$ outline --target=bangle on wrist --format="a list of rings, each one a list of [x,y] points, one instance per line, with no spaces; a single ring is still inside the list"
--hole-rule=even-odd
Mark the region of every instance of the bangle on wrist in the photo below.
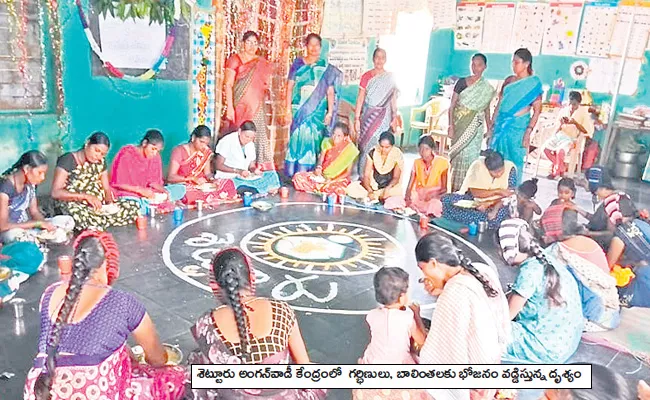
[[[40,221],[35,221],[34,224],[34,228],[37,229],[41,229],[42,227],[42,222]]]

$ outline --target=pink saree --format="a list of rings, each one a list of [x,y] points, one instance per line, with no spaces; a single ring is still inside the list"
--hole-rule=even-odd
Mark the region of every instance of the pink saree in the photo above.
[[[146,365],[138,365],[131,361],[128,348],[124,345],[109,357],[97,365],[83,366],[57,366],[52,391],[52,400],[72,399],[77,400],[114,399],[141,400],[179,400],[184,396],[187,373],[184,367],[170,367],[156,368]],[[28,374],[25,386],[24,395],[24,400],[35,400],[34,385],[42,370],[41,368],[32,368]],[[44,353],[36,357],[47,357]]]
[[[130,145],[124,147],[118,152],[113,161],[111,170],[110,183],[112,187],[116,185],[129,185],[147,188],[154,183],[161,186],[164,184],[161,157],[158,155],[152,159],[148,159],[142,155],[138,147]],[[114,192],[118,197],[131,196],[138,196],[133,193],[113,188]]]

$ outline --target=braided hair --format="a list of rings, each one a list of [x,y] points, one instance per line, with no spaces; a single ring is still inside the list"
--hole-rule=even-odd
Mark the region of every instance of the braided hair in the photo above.
[[[31,150],[22,154],[20,158],[10,167],[0,175],[0,177],[5,177],[14,173],[20,170],[24,167],[29,166],[27,167],[35,168],[43,165],[47,165],[47,159],[44,154],[37,150]]]
[[[536,258],[544,267],[544,274],[546,281],[546,290],[545,292],[551,306],[552,307],[559,307],[564,306],[565,302],[561,295],[561,284],[559,274],[543,252],[541,247],[526,227],[521,227],[518,242],[520,252],[526,253]]]
[[[245,256],[239,249],[232,248],[223,250],[215,255],[212,261],[212,268],[214,281],[223,292],[223,299],[228,306],[233,310],[240,340],[241,355],[244,362],[250,360],[249,325],[248,316],[244,311],[244,307],[241,296],[241,291],[251,289],[250,267]]]
[[[421,238],[418,242],[415,248],[416,258],[417,262],[427,262],[434,260],[452,267],[460,267],[469,273],[480,282],[488,297],[496,297],[498,293],[491,285],[487,278],[480,273],[469,258],[463,255],[460,249],[455,245],[451,239],[439,233],[429,233]]]
[[[79,242],[75,250],[74,263],[72,273],[64,299],[63,303],[57,315],[55,322],[50,331],[46,346],[47,358],[43,370],[35,382],[34,391],[36,400],[50,400],[52,397],[51,392],[55,375],[57,354],[63,328],[67,325],[73,311],[78,301],[84,285],[92,273],[92,272],[101,267],[105,260],[105,254],[104,249],[99,239],[95,237],[86,237]]]

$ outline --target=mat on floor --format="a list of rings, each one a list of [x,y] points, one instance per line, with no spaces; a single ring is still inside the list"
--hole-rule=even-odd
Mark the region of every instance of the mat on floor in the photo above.
[[[591,332],[583,334],[583,340],[601,345],[620,351],[634,355],[648,365],[650,365],[650,309],[637,307],[631,308],[623,308],[621,314],[621,322],[618,328],[610,331],[602,332]]]

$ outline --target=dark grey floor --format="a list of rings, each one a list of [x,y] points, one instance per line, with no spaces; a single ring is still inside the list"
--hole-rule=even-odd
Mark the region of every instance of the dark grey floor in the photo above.
[[[170,216],[157,216],[145,231],[136,231],[134,226],[112,230],[121,250],[121,275],[115,286],[136,294],[143,302],[154,321],[163,341],[179,345],[186,355],[195,346],[188,330],[198,316],[216,304],[207,289],[206,261],[215,250],[233,245],[242,245],[255,256],[254,265],[260,272],[258,279],[258,294],[285,299],[296,308],[300,324],[312,361],[320,363],[354,363],[364,350],[369,337],[362,313],[375,307],[372,285],[372,269],[385,264],[403,266],[412,276],[413,297],[426,307],[424,315],[430,314],[433,301],[421,288],[417,281],[419,274],[413,258],[413,248],[421,233],[416,221],[350,207],[329,209],[314,196],[294,193],[289,202],[280,203],[267,213],[232,206],[198,212],[189,212],[181,223],[175,223]],[[23,324],[16,324],[10,306],[0,310],[0,374],[7,371],[16,375],[12,379],[0,381],[0,400],[22,398],[22,386],[35,351],[39,331],[38,300],[45,287],[58,279],[56,256],[71,249],[59,248],[50,252],[48,266],[21,286],[18,296],[27,300]],[[327,268],[317,262],[296,265],[282,260],[287,253],[278,244],[278,239],[299,231],[316,231],[320,227],[324,232],[317,235],[341,242],[330,251],[341,253],[339,259],[349,260],[352,264],[331,263]],[[608,365],[633,380],[650,378],[650,370],[632,357],[598,346],[583,344],[571,361],[593,362]],[[458,243],[473,260],[496,264],[504,286],[514,279],[515,271],[501,263],[493,233]],[[555,183],[543,180],[540,184],[539,205],[546,206],[555,192]],[[281,257],[265,260],[260,248],[265,240],[275,241],[272,247]],[[649,201],[647,185],[631,194],[643,204]],[[332,391],[331,398],[346,399],[351,396],[345,391]],[[538,398],[539,392],[521,393],[521,399]],[[585,207],[589,206],[588,197],[582,192],[579,200]],[[347,233],[354,239],[340,240]]]

